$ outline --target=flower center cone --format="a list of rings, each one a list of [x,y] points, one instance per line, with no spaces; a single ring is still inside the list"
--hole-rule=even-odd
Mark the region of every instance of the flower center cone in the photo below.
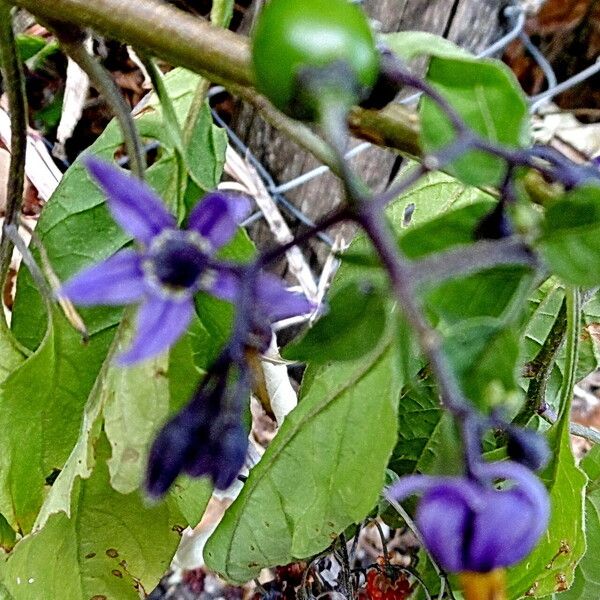
[[[506,589],[505,570],[499,569],[487,573],[467,572],[460,573],[459,578],[463,591],[465,600],[507,600]]]

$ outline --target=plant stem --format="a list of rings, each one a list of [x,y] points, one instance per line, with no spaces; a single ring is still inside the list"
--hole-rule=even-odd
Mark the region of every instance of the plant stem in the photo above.
[[[124,141],[129,158],[132,172],[140,179],[144,179],[145,157],[142,145],[130,110],[114,81],[108,72],[97,59],[88,53],[83,42],[83,33],[79,30],[67,27],[54,21],[49,21],[49,25],[54,31],[61,45],[65,51],[81,68],[88,76],[91,82],[107,103],[118,121],[122,131]]]
[[[11,8],[4,0],[0,0],[0,59],[2,66],[2,73],[10,110],[11,132],[11,150],[7,189],[4,227],[6,228],[14,224],[18,225],[22,201],[24,185],[27,136],[27,108],[24,79],[21,61],[13,30]],[[10,265],[13,249],[13,243],[4,231],[0,243],[0,290],[4,290],[4,285]],[[0,311],[4,320],[4,311]]]
[[[14,4],[27,9],[34,14],[51,21],[59,16],[62,21],[72,23],[81,28],[89,27],[101,34],[124,41],[134,47],[142,49],[150,54],[164,59],[172,64],[183,66],[207,76],[212,81],[223,83],[230,81],[243,85],[251,85],[253,78],[250,66],[250,56],[248,44],[246,39],[227,30],[212,26],[208,22],[160,0],[142,0],[134,2],[118,0],[56,0],[50,2],[34,0],[10,0]]]
[[[499,240],[481,240],[470,245],[451,249],[411,262],[410,269],[412,278],[416,285],[438,284],[445,280],[460,276],[464,276],[502,265],[519,265],[536,269],[540,267],[538,258],[520,238],[511,237]]]
[[[371,211],[368,203],[361,206],[358,219],[372,243],[389,277],[400,307],[417,336],[423,351],[437,380],[443,404],[461,421],[473,411],[462,391],[442,350],[439,335],[428,325],[417,300],[416,291],[409,262],[402,256],[383,214]]]
[[[563,301],[552,327],[541,348],[533,360],[526,365],[527,369],[533,372],[533,377],[529,384],[524,405],[512,421],[514,425],[525,427],[535,414],[542,413],[545,406],[546,389],[559,351],[564,341],[567,328],[567,312],[566,301]]]
[[[571,422],[569,426],[569,430],[571,434],[585,439],[595,444],[600,443],[600,431],[595,429]],[[557,423],[558,418],[557,414],[552,409],[548,408],[539,414],[544,420],[551,424]]]

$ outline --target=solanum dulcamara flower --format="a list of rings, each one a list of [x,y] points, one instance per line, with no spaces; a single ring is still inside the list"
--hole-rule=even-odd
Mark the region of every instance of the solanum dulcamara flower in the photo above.
[[[175,343],[188,327],[194,312],[194,295],[200,291],[234,303],[238,299],[239,277],[215,258],[216,252],[232,239],[238,225],[249,212],[251,203],[248,198],[215,192],[207,194],[190,213],[186,228],[180,229],[162,201],[148,185],[107,162],[88,156],[84,164],[106,194],[108,207],[114,219],[137,243],[137,248],[124,248],[103,262],[84,270],[64,284],[61,293],[75,303],[82,305],[117,305],[139,303],[135,337],[130,348],[118,358],[121,364],[131,364],[161,353]],[[256,297],[254,302],[265,319],[271,322],[311,312],[314,307],[302,294],[289,292],[279,278],[262,272],[255,288]]]
[[[465,572],[486,573],[517,563],[531,552],[548,526],[550,508],[548,493],[536,475],[524,466],[511,461],[496,463],[487,463],[480,466],[477,480],[465,477],[438,477],[422,475],[413,475],[402,478],[388,490],[388,497],[400,501],[415,493],[423,493],[416,512],[416,523],[428,551],[443,569],[457,573]],[[504,480],[505,484],[501,490],[494,486],[495,480]]]

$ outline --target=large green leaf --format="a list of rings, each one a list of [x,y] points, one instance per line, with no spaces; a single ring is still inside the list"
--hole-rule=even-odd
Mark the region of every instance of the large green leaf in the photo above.
[[[150,592],[167,568],[179,541],[178,529],[185,524],[176,510],[172,511],[167,504],[148,506],[137,493],[123,495],[111,489],[106,461],[110,451],[105,438],[96,446],[97,458],[96,466],[89,480],[76,480],[70,517],[63,513],[52,515],[43,529],[19,542],[9,556],[2,573],[3,583],[15,600],[65,600],[100,599],[138,600],[142,591]]]
[[[7,377],[0,387],[0,418],[4,426],[0,456],[0,511],[12,525],[26,532],[30,530],[42,502],[46,478],[56,469],[61,468],[77,438],[82,406],[104,358],[106,344],[110,341],[111,331],[98,332],[87,346],[82,345],[80,335],[53,309],[51,322],[46,335],[38,349]]]
[[[586,490],[585,511],[585,529],[587,546],[585,554],[575,570],[574,582],[571,588],[560,596],[561,600],[583,600],[600,597],[600,446],[595,446],[584,458],[581,463],[582,468],[589,478],[589,482]]]
[[[386,327],[386,303],[383,291],[367,281],[350,281],[333,294],[329,303],[329,314],[321,318],[300,340],[289,345],[283,354],[284,358],[291,360],[309,361],[313,364],[321,364],[331,361],[353,360],[372,350],[377,346]]]
[[[591,287],[600,284],[600,187],[590,186],[573,190],[547,208],[541,237],[538,243],[540,252],[551,270],[567,283]]]
[[[257,576],[263,567],[289,563],[296,559],[308,557],[326,548],[338,534],[351,524],[362,519],[375,504],[384,481],[385,468],[396,439],[396,413],[399,385],[396,353],[388,341],[358,361],[340,363],[314,370],[307,377],[298,407],[289,415],[258,465],[253,469],[240,495],[226,513],[224,518],[206,546],[205,559],[210,567],[233,581],[242,582]]]
[[[467,398],[483,412],[487,412],[497,404],[506,405],[508,393],[516,391],[517,387],[516,373],[519,354],[519,341],[515,330],[494,319],[486,318],[473,318],[456,325],[449,330],[444,338],[444,350]]]
[[[433,57],[426,78],[443,96],[471,129],[487,140],[511,147],[517,147],[527,143],[527,106],[524,95],[514,75],[507,66],[498,61],[451,57]],[[470,151],[454,161],[451,166],[453,172],[462,180],[472,185],[499,185],[506,171],[505,160],[480,151]],[[441,108],[430,97],[424,96],[421,105],[422,140],[425,151],[434,153],[455,139],[456,133],[450,121]]]

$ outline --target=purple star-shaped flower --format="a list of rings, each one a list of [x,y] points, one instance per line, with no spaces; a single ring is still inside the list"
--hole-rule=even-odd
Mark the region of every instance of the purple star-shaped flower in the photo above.
[[[479,473],[484,483],[463,477],[435,477],[423,475],[413,475],[402,478],[388,490],[388,497],[399,501],[415,493],[424,493],[416,512],[416,522],[428,550],[443,569],[453,572],[475,572],[484,573],[516,563],[530,553],[547,527],[549,518],[550,508],[548,493],[538,478],[526,467],[511,461],[481,465]],[[506,489],[498,490],[492,485],[495,479],[504,479],[511,483]]]
[[[191,212],[185,229],[179,229],[173,216],[166,209],[162,201],[149,186],[109,163],[90,157],[84,163],[106,194],[108,207],[115,221],[138,242],[138,249],[123,249],[105,261],[84,270],[64,284],[61,293],[79,305],[114,305],[140,303],[136,325],[136,334],[131,346],[119,359],[120,364],[131,364],[149,358],[166,350],[186,331],[194,312],[193,296],[201,290],[224,300],[235,302],[238,296],[239,280],[236,274],[214,259],[214,254],[232,238],[238,225],[250,211],[250,202],[247,198],[215,192],[205,196]],[[303,295],[289,292],[277,277],[262,272],[256,286],[256,304],[261,314],[271,322],[310,312],[315,307]]]

